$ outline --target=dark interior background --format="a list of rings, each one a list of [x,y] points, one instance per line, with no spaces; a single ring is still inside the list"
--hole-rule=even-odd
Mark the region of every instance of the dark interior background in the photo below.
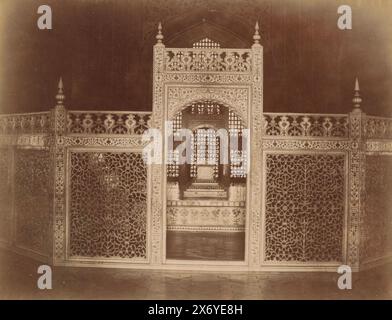
[[[187,46],[197,37],[201,38],[209,34],[224,46],[251,46],[255,20],[260,22],[264,52],[264,110],[272,112],[304,112],[345,113],[350,111],[355,76],[359,76],[363,100],[363,110],[369,114],[392,115],[392,27],[391,23],[392,1],[384,0],[347,0],[343,1],[327,0],[105,0],[28,0],[1,0],[0,7],[0,108],[1,113],[37,111],[47,110],[53,106],[58,78],[62,76],[64,81],[67,109],[112,110],[151,110],[152,90],[152,47],[155,42],[156,28],[159,21],[163,23],[164,43],[168,46]],[[353,30],[342,31],[337,28],[337,7],[342,4],[350,4],[353,10]],[[53,12],[53,30],[39,30],[37,26],[37,7],[42,4],[50,5]]]

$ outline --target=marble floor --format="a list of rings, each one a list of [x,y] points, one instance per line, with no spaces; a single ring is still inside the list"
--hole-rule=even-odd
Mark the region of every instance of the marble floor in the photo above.
[[[168,231],[166,234],[166,254],[168,259],[191,260],[212,260],[235,261],[240,261],[244,260],[245,236],[245,232],[194,232]]]
[[[376,268],[370,271],[354,274],[352,290],[339,290],[336,284],[338,275],[334,273],[249,273],[173,272],[131,270],[123,269],[53,267],[53,290],[38,290],[37,285],[37,269],[40,263],[33,260],[4,250],[0,250],[0,299],[7,299],[392,299],[392,265]]]

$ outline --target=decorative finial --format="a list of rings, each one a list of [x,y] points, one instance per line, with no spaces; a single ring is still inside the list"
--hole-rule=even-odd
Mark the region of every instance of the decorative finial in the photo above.
[[[360,90],[359,87],[359,82],[357,77],[356,76],[355,83],[355,91],[359,91]]]
[[[63,92],[63,82],[61,77],[60,77],[58,85],[58,92],[56,96],[57,104],[59,105],[63,105],[63,104],[65,97],[64,93]]]
[[[362,101],[362,98],[360,96],[360,91],[358,78],[356,78],[355,82],[354,95],[354,99],[353,97],[352,101],[354,104],[354,109],[360,109],[360,105]]]
[[[253,37],[254,41],[255,44],[259,44],[259,40],[261,39],[259,32],[259,26],[258,22],[256,22],[255,27],[255,33]]]
[[[164,37],[162,33],[162,27],[161,22],[159,22],[158,27],[158,34],[156,35],[157,43],[162,43],[162,41]]]

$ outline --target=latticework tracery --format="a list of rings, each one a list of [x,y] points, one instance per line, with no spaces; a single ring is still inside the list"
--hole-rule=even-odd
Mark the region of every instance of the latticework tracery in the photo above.
[[[116,112],[111,113],[97,112],[87,113],[89,112],[83,112],[71,111],[67,113],[67,131],[71,134],[88,134],[101,135],[103,134],[110,135],[114,134],[119,135],[126,135],[143,134],[149,127],[150,113],[138,113]]]
[[[178,152],[175,148],[178,144],[175,143],[174,138],[179,140],[179,130],[184,129],[183,125],[184,111],[185,114],[206,116],[206,123],[210,123],[213,118],[222,116],[224,112],[228,112],[226,128],[213,128],[205,127],[199,128],[193,131],[193,138],[190,145],[191,158],[190,177],[197,177],[197,165],[204,163],[214,164],[215,177],[217,177],[219,171],[218,167],[222,149],[219,135],[216,131],[220,129],[227,130],[227,149],[223,150],[228,153],[228,159],[230,159],[230,178],[246,178],[247,174],[247,165],[248,163],[246,150],[243,150],[245,141],[243,135],[244,129],[243,120],[233,111],[216,102],[207,100],[193,103],[183,110],[177,113],[172,122],[173,145],[174,149],[168,151],[167,177],[172,178],[177,178],[179,174],[179,156]],[[235,139],[235,143],[229,143]]]
[[[0,184],[0,240],[8,242],[11,241],[12,217],[12,184],[13,180],[12,173],[12,148],[0,147],[0,176],[2,180]]]
[[[344,176],[345,162],[345,155],[315,154],[288,154],[275,153],[266,155],[266,168],[265,229],[265,261],[273,261],[320,262],[343,261],[343,237],[345,210],[345,180]]]
[[[52,209],[52,202],[50,184],[50,155],[48,151],[42,150],[17,149],[15,153],[15,200],[16,222],[16,241],[19,246],[47,255],[50,249],[50,238],[49,231]]]
[[[360,252],[362,262],[370,261],[375,259],[379,259],[383,257],[388,257],[392,251],[392,200],[390,195],[392,188],[392,155],[366,155],[366,169],[365,192],[365,207],[361,232],[361,247]]]
[[[140,153],[124,152],[71,152],[70,157],[71,168],[70,175],[69,239],[70,243],[69,256],[124,258],[146,258],[147,238],[147,169]]]

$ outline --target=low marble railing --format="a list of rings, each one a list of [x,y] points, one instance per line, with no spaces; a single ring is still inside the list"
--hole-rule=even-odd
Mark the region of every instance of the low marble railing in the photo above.
[[[4,135],[21,134],[44,134],[49,132],[50,124],[50,112],[36,112],[38,113],[14,114],[0,115],[0,134]]]
[[[130,135],[139,134],[143,134],[150,126],[149,122],[151,117],[151,112],[101,112],[71,111],[67,111],[67,132],[70,134],[94,134],[98,135],[105,134],[113,134],[118,135],[125,134]]]
[[[263,136],[267,138],[271,137],[296,138],[320,138],[347,139],[350,135],[350,118],[348,114],[318,114],[296,113],[264,113]],[[150,126],[152,112],[105,111],[82,111],[66,110],[66,134],[77,135],[139,135],[144,133]],[[51,112],[38,112],[36,113],[14,114],[0,114],[0,135],[29,135],[46,134],[50,132]],[[363,115],[362,123],[363,131],[363,137],[367,139],[392,139],[392,118]]]
[[[272,113],[264,113],[264,136],[285,137],[302,138],[300,137],[335,138],[349,138],[349,117],[345,114],[316,114]]]
[[[251,220],[252,224],[266,225],[265,229],[258,229],[259,234],[265,234],[268,241],[265,247],[266,264],[290,269],[289,260],[305,267],[326,267],[336,262],[352,264],[357,271],[362,263],[381,258],[390,251],[384,241],[390,233],[391,215],[388,190],[391,184],[392,142],[392,119],[369,116],[357,109],[348,114],[263,113],[263,135],[261,140],[262,157],[256,158],[264,172],[261,176],[254,170],[249,175],[250,183],[242,186],[231,185],[228,198],[224,205],[210,204],[208,210],[194,202],[185,202],[192,208],[185,212],[178,200],[178,186],[168,183],[165,197],[168,207],[166,225],[168,231],[243,231],[252,234],[246,223],[247,213],[248,186],[252,188],[255,178],[265,179],[264,191],[260,191],[260,197],[265,197],[259,208],[267,219]],[[41,260],[70,265],[76,260],[67,260],[67,217],[71,216],[67,202],[78,205],[97,189],[102,191],[96,197],[103,205],[89,204],[91,208],[109,212],[113,203],[128,203],[133,198],[118,192],[112,192],[121,182],[132,195],[140,194],[140,190],[152,190],[143,195],[144,199],[153,199],[157,183],[163,175],[158,174],[156,179],[147,175],[158,167],[145,167],[140,154],[145,145],[141,135],[150,127],[151,112],[81,111],[70,111],[60,104],[48,112],[22,114],[0,115],[0,176],[6,178],[0,198],[1,206],[23,218],[17,221],[12,220],[14,216],[10,214],[0,219],[0,240],[12,244],[16,238],[28,254]],[[287,227],[293,236],[294,250],[282,245],[278,230],[282,225],[282,218],[285,214],[290,209],[299,226],[319,242],[310,244],[305,251],[299,245],[297,227]],[[160,207],[149,216],[156,229],[155,237],[160,237],[163,231],[159,227]],[[143,249],[150,245],[152,240],[148,235],[138,259],[148,266]],[[99,252],[90,262],[102,264],[106,257]],[[90,257],[81,250],[78,241],[73,255]],[[331,226],[327,231],[330,241],[326,241],[324,223],[327,219]],[[119,261],[125,257],[119,249],[112,255]],[[305,200],[311,204],[298,210],[289,206],[303,204]],[[84,234],[78,234],[78,228],[71,231],[84,241]],[[111,202],[109,194],[125,202]],[[127,263],[138,263],[131,254]],[[123,218],[128,218],[130,212],[122,210]],[[282,187],[288,190],[287,197],[281,194]],[[347,249],[342,253],[343,241],[347,241]],[[142,213],[136,205],[132,210],[138,214]],[[82,222],[89,221],[86,214],[80,218]],[[307,185],[307,195],[303,192],[302,185]],[[316,229],[307,228],[309,220]],[[110,220],[109,224],[115,225],[118,220]],[[48,233],[50,223],[54,233]],[[72,184],[66,179],[77,179]],[[138,179],[141,175],[143,186]],[[338,260],[344,255],[343,261]]]
[[[371,116],[366,116],[365,118],[365,122],[363,127],[364,133],[363,131],[364,137],[365,137],[369,139],[392,139],[392,118],[379,117]]]

